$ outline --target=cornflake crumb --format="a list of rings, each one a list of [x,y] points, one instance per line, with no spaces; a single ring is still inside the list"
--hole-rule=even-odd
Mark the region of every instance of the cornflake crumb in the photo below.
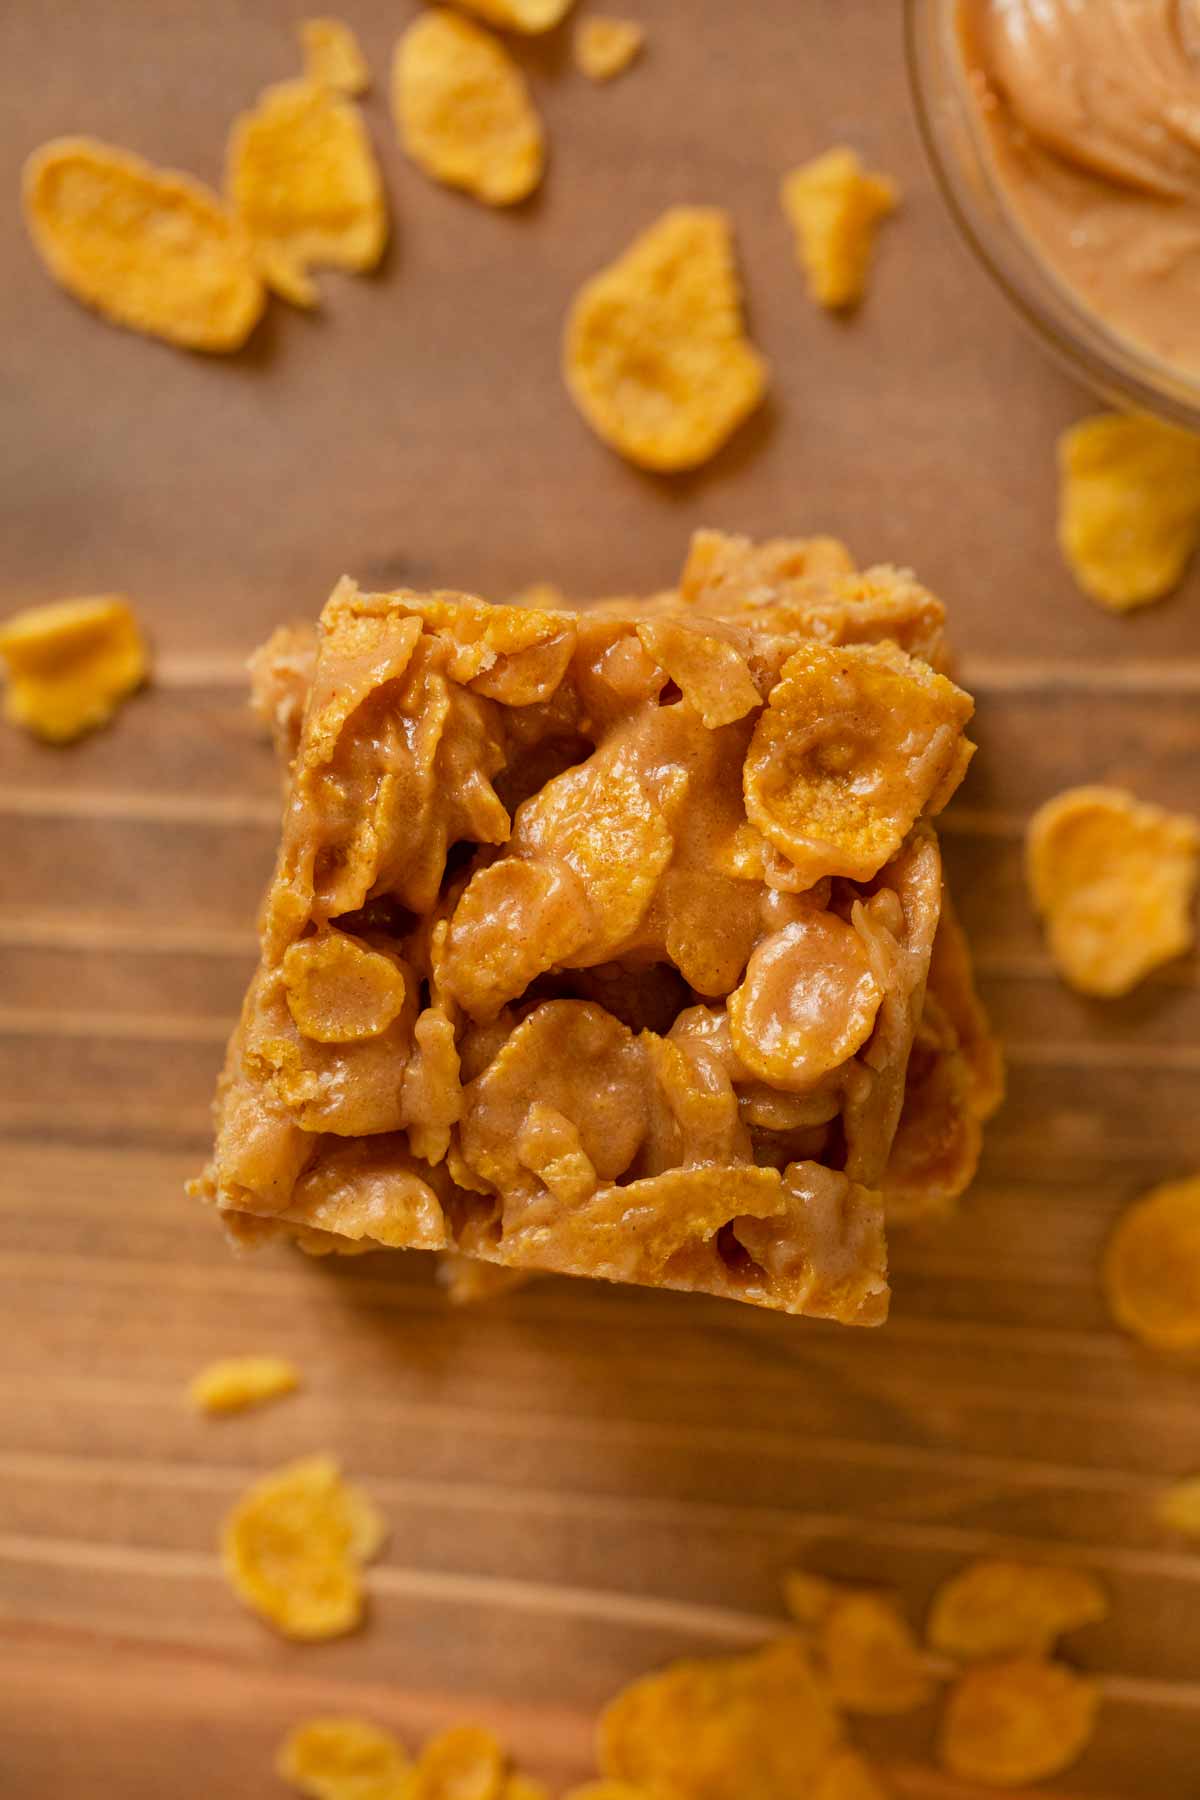
[[[299,30],[307,80],[352,97],[364,93],[369,87],[369,68],[356,36],[351,27],[337,18],[319,17],[302,21]]]
[[[406,29],[397,46],[393,65],[392,98],[395,121],[406,153],[427,174],[492,206],[506,206],[524,200],[541,182],[545,160],[544,132],[522,71],[501,42],[479,26],[438,7],[420,16]]]
[[[858,304],[864,293],[877,225],[898,205],[898,187],[890,178],[865,171],[855,150],[839,146],[787,174],[781,185],[781,202],[795,232],[797,257],[806,275],[811,296],[820,305],[834,310]]]
[[[1061,1772],[1079,1757],[1093,1733],[1099,1698],[1096,1684],[1059,1664],[1038,1659],[1017,1659],[981,1664],[965,1672],[949,1693],[938,1742],[939,1759],[951,1775],[995,1787],[1021,1786]]]
[[[1058,444],[1059,490],[1058,536],[1060,548],[1079,587],[1092,599],[1111,610],[1124,611],[1158,599],[1177,585],[1200,538],[1200,436],[1147,416],[1106,413],[1087,417],[1063,433]]]
[[[392,1734],[366,1721],[348,1717],[316,1717],[294,1729],[280,1747],[275,1764],[279,1777],[313,1800],[405,1800],[412,1766],[403,1747]]]
[[[1189,1350],[1200,1346],[1200,1176],[1158,1186],[1126,1210],[1110,1238],[1103,1262],[1103,1283],[1112,1317],[1120,1327],[1154,1348],[1171,1351]]]
[[[1063,1634],[1107,1617],[1108,1600],[1099,1582],[1087,1571],[997,1559],[975,1561],[943,1584],[934,1597],[927,1633],[932,1649],[965,1660],[1048,1654]]]
[[[838,1593],[821,1620],[818,1641],[822,1663],[835,1702],[848,1711],[872,1715],[900,1714],[914,1710],[927,1703],[935,1689],[920,1649],[898,1607],[888,1596],[868,1591]]]
[[[448,1729],[426,1743],[412,1772],[405,1793],[405,1800],[507,1800],[508,1758],[493,1734],[482,1727],[463,1725]]]
[[[571,7],[575,0],[455,0],[455,4],[493,26],[529,35],[545,32],[559,24]]]
[[[645,42],[645,30],[634,21],[601,15],[592,15],[580,21],[575,30],[573,48],[576,68],[593,82],[606,82],[624,72],[640,54]]]
[[[9,672],[4,708],[8,720],[51,743],[66,743],[108,723],[124,700],[145,681],[148,671],[148,653],[130,602],[116,595],[67,600],[21,611],[0,624],[0,658]]]
[[[284,1358],[273,1356],[246,1356],[215,1361],[204,1368],[194,1377],[189,1387],[189,1397],[196,1410],[212,1414],[237,1412],[291,1393],[299,1386],[299,1375],[294,1366]]]

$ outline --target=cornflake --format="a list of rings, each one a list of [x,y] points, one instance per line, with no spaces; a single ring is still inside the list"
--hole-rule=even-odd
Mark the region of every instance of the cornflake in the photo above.
[[[983,1663],[963,1673],[948,1696],[938,1741],[939,1760],[950,1773],[961,1779],[996,1787],[1021,1786],[1061,1772],[1079,1757],[1093,1733],[1099,1698],[1097,1685],[1056,1663],[1033,1659]]]
[[[750,1655],[679,1662],[634,1684],[615,1699],[602,1715],[599,1731],[599,1761],[604,1776],[680,1800],[792,1800],[812,1783],[843,1739],[840,1722],[802,1644],[786,1638]]]
[[[1200,437],[1147,416],[1109,413],[1087,417],[1063,433],[1059,441],[1059,546],[1078,584],[1088,596],[1112,610],[1124,611],[1163,597],[1179,582],[1200,537]]]
[[[573,4],[573,0],[455,0],[456,5],[476,15],[490,25],[526,34],[538,34],[551,29],[561,22]]]
[[[812,1792],[813,1800],[886,1800],[885,1792],[864,1757],[854,1750],[844,1750],[835,1754],[822,1771]]]
[[[590,14],[576,26],[573,42],[574,61],[580,72],[595,82],[606,82],[624,72],[640,54],[645,40],[644,30],[639,24],[626,19]]]
[[[897,1606],[884,1595],[868,1592],[845,1592],[837,1594],[821,1621],[818,1639],[823,1666],[835,1702],[849,1711],[877,1715],[899,1714],[923,1706],[935,1689],[927,1673],[921,1651]]]
[[[1194,940],[1192,909],[1200,861],[1200,822],[1139,801],[1123,790],[1101,786],[1085,786],[1065,791],[1040,807],[1029,823],[1026,847],[1027,876],[1033,900],[1046,925],[1051,953],[1064,979],[1081,992],[1103,998],[1129,992],[1151,970],[1185,952]]]
[[[927,1627],[931,1648],[963,1660],[971,1660],[1045,1654],[1052,1650],[1061,1635],[1107,1617],[1108,1601],[1097,1580],[1085,1571],[997,1559],[976,1561],[943,1584],[935,1596]]]
[[[586,1783],[570,1790],[563,1796],[563,1800],[647,1800],[646,1790],[634,1786],[624,1781],[601,1779]]]
[[[337,1463],[328,1456],[314,1456],[290,1464],[255,1482],[227,1516],[222,1530],[221,1549],[224,1572],[242,1602],[286,1636],[300,1640],[318,1640],[346,1634],[359,1624],[363,1610],[361,1566],[379,1552],[387,1532],[381,1517],[364,1495],[342,1481]]]
[[[582,286],[568,315],[564,346],[564,374],[570,393],[587,421],[604,441],[641,467],[666,472],[692,468],[711,458],[762,400],[767,385],[766,364],[745,336],[729,216],[716,208],[669,209],[613,263]]]
[[[507,1758],[494,1736],[482,1727],[460,1726],[447,1730],[426,1743],[406,1785],[404,1800],[502,1800],[506,1783]]]
[[[232,129],[227,154],[227,184],[231,205],[250,238],[265,282],[282,297],[306,309],[317,305],[317,291],[309,273],[310,266],[328,266],[362,273],[377,266],[387,241],[387,215],[379,169],[358,109],[332,87],[307,78],[269,86],[260,96],[254,109],[238,117]]]
[[[265,296],[246,234],[207,187],[185,174],[156,168],[135,155],[85,137],[63,137],[47,144],[28,157],[23,176],[24,213],[35,247],[53,277],[77,299],[119,325],[153,335],[179,347],[208,352],[233,352],[246,341],[264,310]]]
[[[352,28],[337,18],[319,17],[303,21],[299,27],[306,80],[350,97],[364,93],[370,84],[368,65]]]
[[[837,147],[786,175],[781,186],[782,204],[795,232],[797,256],[806,274],[812,299],[828,309],[854,306],[863,297],[877,224],[897,207],[897,185],[887,177],[866,172],[853,149]]]
[[[196,1410],[216,1414],[237,1412],[291,1393],[299,1386],[299,1375],[293,1364],[279,1356],[247,1356],[220,1360],[208,1365],[194,1377],[189,1387],[189,1399]]]
[[[286,1782],[314,1800],[406,1800],[411,1765],[403,1747],[392,1734],[366,1721],[347,1717],[315,1718],[294,1729],[282,1745],[276,1758],[276,1772]]]
[[[129,601],[115,595],[57,602],[20,611],[0,624],[0,660],[8,670],[4,709],[9,721],[52,743],[66,743],[108,723],[124,700],[142,684],[148,673],[148,652]]]
[[[1159,1520],[1170,1529],[1188,1536],[1200,1537],[1200,1476],[1194,1476],[1171,1485],[1159,1498],[1156,1509]]]
[[[417,18],[399,39],[393,64],[392,101],[397,128],[407,154],[430,176],[493,206],[512,205],[526,198],[541,182],[545,160],[544,133],[521,69],[497,38],[471,22],[439,7]]]
[[[1156,1187],[1127,1210],[1113,1232],[1104,1257],[1103,1280],[1110,1311],[1117,1324],[1152,1347],[1175,1351],[1200,1347],[1200,1176]]]

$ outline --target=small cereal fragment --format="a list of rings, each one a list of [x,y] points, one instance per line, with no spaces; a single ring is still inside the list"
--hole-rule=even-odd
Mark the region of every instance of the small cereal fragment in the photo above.
[[[386,1534],[381,1517],[363,1495],[343,1482],[336,1461],[320,1454],[289,1464],[254,1483],[228,1514],[222,1529],[221,1550],[225,1574],[241,1601],[288,1638],[312,1641],[343,1635],[358,1626],[364,1609],[360,1567],[378,1552]]]
[[[493,206],[511,205],[525,199],[541,182],[545,159],[544,131],[520,68],[502,44],[484,29],[439,7],[417,18],[398,41],[393,68],[392,99],[397,127],[407,154],[430,176]]]
[[[789,1571],[784,1577],[783,1590],[785,1605],[792,1618],[803,1626],[812,1627],[821,1623],[833,1605],[839,1591],[835,1583],[823,1577],[804,1571]]]
[[[563,372],[572,397],[589,424],[605,442],[641,467],[667,472],[692,468],[710,459],[761,401],[766,390],[766,363],[745,336],[729,218],[719,209],[678,207],[668,210],[613,263],[589,280],[576,296],[566,323]]]
[[[273,1356],[247,1356],[218,1360],[208,1365],[195,1376],[189,1386],[189,1400],[197,1410],[213,1414],[237,1412],[291,1393],[299,1386],[299,1376],[294,1366],[284,1358]]]
[[[927,1672],[920,1649],[897,1606],[886,1595],[865,1591],[839,1593],[823,1619],[819,1640],[824,1667],[835,1702],[849,1711],[877,1715],[899,1714],[916,1709],[929,1699],[935,1687]]]
[[[864,293],[877,224],[897,207],[897,185],[888,177],[866,172],[854,150],[839,146],[787,174],[781,185],[781,202],[795,232],[797,255],[814,301],[830,310],[854,306]]]
[[[454,0],[457,5],[496,27],[532,35],[547,31],[559,24],[571,7],[573,0]]]
[[[1174,1484],[1160,1496],[1156,1509],[1159,1520],[1170,1529],[1191,1537],[1200,1538],[1200,1476],[1194,1476]]]
[[[679,1662],[630,1686],[609,1705],[600,1721],[599,1758],[605,1776],[677,1800],[796,1800],[843,1742],[840,1721],[802,1643],[787,1637],[749,1655]]]
[[[1050,1653],[1061,1635],[1106,1617],[1108,1601],[1099,1583],[1087,1572],[1073,1569],[997,1559],[976,1561],[940,1586],[933,1603],[927,1628],[931,1648],[964,1661]]]
[[[117,595],[63,601],[29,609],[0,622],[0,660],[8,667],[5,717],[49,742],[66,743],[109,722],[121,702],[142,684],[148,672],[148,654],[130,603]]]
[[[1103,1264],[1103,1281],[1112,1317],[1121,1327],[1155,1349],[1184,1350],[1200,1347],[1200,1175],[1152,1189],[1124,1213],[1109,1241]]]
[[[1106,413],[1086,418],[1064,432],[1059,441],[1059,546],[1077,582],[1087,595],[1111,610],[1122,611],[1159,599],[1177,585],[1200,538],[1200,437],[1147,416]]]
[[[865,1758],[854,1750],[844,1750],[837,1753],[823,1769],[813,1790],[813,1800],[886,1800],[885,1792]]]
[[[1092,1735],[1099,1698],[1097,1685],[1059,1664],[1034,1658],[980,1664],[961,1676],[948,1698],[939,1736],[938,1753],[943,1766],[957,1778],[997,1787],[1020,1787],[1061,1772],[1078,1758]]]
[[[390,1733],[366,1721],[347,1717],[314,1718],[293,1730],[281,1746],[276,1759],[276,1771],[283,1780],[313,1800],[405,1800],[411,1765],[402,1744]]]
[[[310,266],[328,266],[359,272],[374,268],[382,256],[389,230],[380,171],[358,108],[332,88],[307,78],[275,84],[261,94],[255,107],[234,121],[227,152],[227,187],[231,204],[251,240],[265,282],[282,297],[303,308],[317,305],[317,291],[309,273]]]
[[[306,79],[350,97],[364,93],[369,85],[369,68],[358,41],[350,26],[337,18],[319,17],[303,21],[299,27]]]
[[[1137,801],[1128,791],[1102,786],[1084,786],[1063,792],[1040,807],[1029,823],[1026,848],[1027,876],[1034,904],[1045,920],[1051,952],[1062,976],[1081,993],[1112,998],[1129,992],[1148,972],[1188,950],[1195,934],[1191,915],[1200,862],[1200,821]]]
[[[119,325],[159,337],[179,347],[208,352],[233,352],[245,342],[265,308],[265,295],[245,233],[206,186],[181,173],[158,169],[136,156],[86,137],[56,139],[33,153],[25,164],[23,183],[25,216],[35,247],[53,276],[77,299]]]
[[[599,83],[613,79],[629,67],[641,52],[645,39],[644,29],[633,21],[609,16],[591,15],[580,22],[575,30],[573,48],[576,67],[588,78]]]
[[[458,1726],[441,1733],[425,1744],[405,1790],[404,1800],[500,1800],[505,1787],[507,1758],[493,1735],[481,1727]]]
[[[283,958],[282,971],[287,1004],[295,1024],[305,1037],[318,1043],[348,1043],[379,1036],[400,1015],[406,996],[406,982],[401,959],[369,945],[352,934],[332,930],[292,944]]]

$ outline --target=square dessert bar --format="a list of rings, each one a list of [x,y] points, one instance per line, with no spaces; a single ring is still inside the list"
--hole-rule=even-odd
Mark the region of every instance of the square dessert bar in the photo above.
[[[961,937],[945,938],[940,850],[930,821],[958,786],[973,749],[963,735],[973,703],[943,672],[942,606],[908,576],[886,568],[859,573],[831,539],[752,544],[706,532],[695,539],[677,591],[585,609],[491,604],[459,594],[364,594],[342,581],[313,632],[284,630],[259,655],[255,688],[290,768],[281,847],[260,920],[261,956],[219,1083],[215,1159],[196,1186],[243,1240],[287,1230],[310,1249],[390,1246],[454,1251],[482,1264],[701,1291],[790,1312],[875,1324],[887,1311],[884,1211],[894,1144],[904,1152],[893,1190],[901,1211],[943,1204],[969,1180],[995,1075]],[[943,994],[925,999],[936,938]]]

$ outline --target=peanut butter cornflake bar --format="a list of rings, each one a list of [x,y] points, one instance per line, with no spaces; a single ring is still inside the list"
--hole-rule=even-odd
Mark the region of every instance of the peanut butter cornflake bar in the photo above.
[[[284,629],[258,657],[254,687],[291,772],[280,853],[261,919],[261,956],[218,1088],[216,1155],[194,1190],[217,1207],[238,1241],[289,1233],[312,1251],[386,1246],[449,1251],[500,1272],[552,1271],[723,1296],[784,1311],[874,1325],[887,1313],[884,1217],[898,1126],[905,1155],[894,1184],[900,1212],[943,1207],[968,1182],[997,1081],[975,1076],[990,1042],[957,933],[931,1015],[925,993],[942,911],[942,867],[932,819],[957,787],[973,749],[963,735],[973,704],[943,673],[942,607],[910,577],[887,568],[859,572],[833,539],[752,544],[708,533],[695,539],[678,589],[651,599],[570,609],[489,604],[461,594],[363,594],[343,580],[313,633]],[[920,1089],[905,1091],[913,1042],[920,1046]]]

